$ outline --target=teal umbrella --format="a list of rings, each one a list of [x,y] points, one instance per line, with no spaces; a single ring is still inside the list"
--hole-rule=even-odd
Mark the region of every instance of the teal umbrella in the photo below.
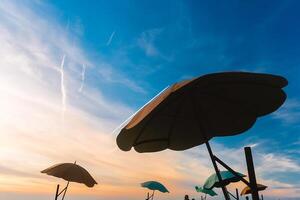
[[[228,171],[220,171],[221,179],[222,177],[222,182],[220,182],[217,176],[217,174],[213,174],[210,176],[208,178],[205,182],[203,187],[206,189],[211,189],[215,187],[220,187],[225,186],[233,182],[237,182],[240,181],[240,178],[235,176],[232,172]],[[245,177],[245,175],[238,172],[237,173],[238,175],[242,177]]]
[[[148,200],[152,199],[153,200],[154,195],[154,191],[157,190],[163,193],[167,193],[165,192],[169,193],[169,192],[166,187],[162,184],[156,181],[146,181],[148,182],[141,183],[141,186],[145,188],[147,188],[153,191],[152,195],[150,197],[148,192],[147,198]]]
[[[210,195],[211,196],[215,196],[218,194],[216,192],[211,189],[206,189],[199,186],[195,186],[196,191],[199,192]]]

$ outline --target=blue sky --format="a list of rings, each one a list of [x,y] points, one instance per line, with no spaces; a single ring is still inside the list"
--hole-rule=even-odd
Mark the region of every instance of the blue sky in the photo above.
[[[241,135],[223,138],[214,138],[212,142],[217,154],[224,155],[225,160],[242,170],[244,165],[237,162],[243,162],[243,146],[252,145],[259,178],[274,186],[267,195],[271,200],[276,194],[280,197],[299,198],[300,188],[300,95],[300,59],[298,55],[300,51],[299,1],[237,1],[132,1],[86,1],[3,1],[0,15],[1,35],[0,40],[4,44],[0,53],[3,58],[1,65],[6,67],[2,69],[3,79],[1,90],[5,99],[17,96],[21,100],[14,105],[8,100],[0,108],[15,108],[31,101],[32,113],[36,113],[31,130],[22,125],[18,130],[25,131],[32,138],[32,142],[41,141],[40,136],[35,134],[36,130],[41,131],[46,136],[55,138],[53,127],[46,119],[59,119],[62,110],[63,126],[55,128],[65,133],[65,142],[73,142],[86,136],[81,133],[70,135],[76,139],[70,141],[67,137],[74,130],[73,125],[79,119],[85,119],[87,124],[79,125],[78,130],[91,132],[85,145],[93,145],[95,134],[101,131],[101,138],[111,137],[112,142],[115,136],[112,130],[165,87],[175,82],[209,73],[224,71],[243,71],[267,73],[282,75],[288,79],[289,85],[285,88],[288,98],[284,106],[275,113],[258,120],[252,129]],[[28,149],[29,141],[21,145],[9,147],[5,150],[19,156],[25,150],[30,155],[42,150],[43,163],[62,161],[44,149]],[[192,150],[180,155],[180,159],[192,166],[206,166],[208,171],[210,164],[204,159],[196,165],[194,161],[200,156]],[[192,177],[188,169],[181,166],[174,173],[185,174],[179,179],[173,180],[174,186],[191,187],[196,183],[187,181],[187,177]],[[4,128],[19,137],[19,133],[12,129],[5,113],[2,119]],[[32,173],[43,166],[38,158],[34,157],[36,164],[29,169]],[[6,169],[18,162],[2,154],[1,158],[12,163],[1,167]],[[74,149],[65,148],[60,150],[68,152],[75,159]],[[7,198],[12,193],[17,193],[8,189],[1,193]],[[12,142],[13,138],[9,138],[0,132],[3,141]],[[83,163],[91,164],[92,162],[81,157]],[[38,181],[45,183],[45,177],[38,177]],[[25,116],[21,115],[18,119],[23,124]],[[41,127],[36,127],[36,122],[43,122]],[[100,166],[96,163],[92,163],[93,169]],[[11,116],[15,116],[11,109],[7,109]],[[181,192],[173,197],[181,199]],[[28,91],[28,96],[24,97],[23,91]],[[98,177],[106,175],[99,172]],[[131,152],[132,159],[137,159]],[[21,167],[15,169],[19,173]],[[64,64],[61,60],[65,56]],[[122,184],[114,182],[110,184]]]

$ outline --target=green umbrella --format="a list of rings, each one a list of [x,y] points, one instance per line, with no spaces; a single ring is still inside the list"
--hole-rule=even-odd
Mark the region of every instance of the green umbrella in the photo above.
[[[220,171],[221,179],[222,177],[222,182],[220,182],[217,176],[217,174],[213,174],[210,176],[208,178],[205,182],[203,187],[206,189],[211,189],[215,187],[220,187],[225,186],[233,182],[237,182],[240,181],[240,178],[235,176],[232,172],[228,171]],[[242,177],[245,177],[245,175],[238,172],[237,173],[238,175]]]
[[[147,188],[151,190],[157,190],[163,193],[169,192],[166,187],[162,184],[156,181],[148,181],[140,184],[142,185],[140,186]]]
[[[210,195],[211,196],[215,196],[218,194],[215,192],[211,189],[206,189],[199,186],[195,186],[196,191],[199,192]]]
[[[166,187],[162,184],[156,181],[146,181],[148,182],[141,183],[141,186],[145,188],[147,188],[153,191],[152,195],[150,197],[148,192],[147,200],[148,199],[152,198],[151,199],[153,200],[154,195],[154,191],[157,190],[163,193],[167,193],[165,192],[169,193],[169,192]]]

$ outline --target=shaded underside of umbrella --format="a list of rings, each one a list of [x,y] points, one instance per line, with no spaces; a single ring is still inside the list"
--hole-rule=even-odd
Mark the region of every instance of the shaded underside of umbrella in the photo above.
[[[235,176],[234,174],[229,171],[220,171],[221,179],[222,177],[222,182],[220,182],[216,174],[212,174],[212,175],[208,177],[203,186],[203,188],[207,189],[211,189],[215,187],[219,188],[223,186],[225,186],[231,183],[240,181],[240,178]],[[245,177],[245,175],[238,172],[237,172],[241,177]]]
[[[120,132],[117,138],[117,144],[119,148],[125,151],[129,151],[132,147],[138,152],[151,152],[160,151],[168,148],[174,150],[185,150],[204,143],[213,137],[235,135],[243,132],[252,127],[258,117],[268,114],[276,110],[282,105],[286,98],[286,96],[282,88],[287,85],[287,81],[282,77],[273,75],[241,72],[227,72],[206,75],[190,80],[177,83],[167,89],[141,109],[128,123]]]
[[[215,196],[218,194],[216,192],[211,189],[206,189],[202,187],[198,186],[195,186],[196,191],[199,192],[210,195],[211,196]]]
[[[167,193],[165,192],[169,193],[169,192],[166,187],[162,184],[156,181],[146,181],[148,182],[141,183],[141,186],[145,188],[147,188],[151,190],[157,190],[163,193]]]
[[[248,186],[244,188],[241,192],[241,196],[244,195],[250,194],[251,192],[251,188]],[[266,186],[261,184],[257,184],[257,187],[258,191],[261,191],[266,189],[268,187]]]
[[[97,183],[94,179],[89,173],[89,172],[82,167],[74,163],[62,163],[50,167],[42,171],[41,172],[41,173],[45,173],[49,175],[64,179],[64,180],[72,182],[82,183],[89,187],[93,187]]]

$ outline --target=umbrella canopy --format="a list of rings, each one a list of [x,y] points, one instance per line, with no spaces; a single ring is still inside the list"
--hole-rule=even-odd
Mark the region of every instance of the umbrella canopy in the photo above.
[[[195,186],[196,191],[199,192],[210,195],[211,196],[215,196],[218,194],[215,192],[211,189],[206,189],[199,186]]]
[[[141,186],[145,188],[147,188],[151,190],[157,190],[163,193],[167,193],[165,192],[169,193],[169,192],[166,187],[162,184],[156,181],[146,181],[148,182],[141,183]]]
[[[221,179],[222,177],[222,182],[220,182],[216,174],[212,174],[212,175],[208,177],[203,186],[203,188],[207,189],[211,189],[215,187],[221,187],[225,185],[225,186],[233,182],[237,182],[241,180],[229,171],[220,171]],[[245,177],[246,176],[242,174],[238,172],[237,172],[241,177]]]
[[[245,187],[241,192],[241,196],[244,195],[252,193],[251,192],[251,190],[249,186]],[[258,191],[261,191],[266,189],[268,187],[266,186],[261,184],[257,184],[257,187]]]
[[[213,137],[235,135],[243,132],[252,127],[258,117],[268,114],[276,110],[282,105],[286,98],[286,96],[282,88],[287,85],[287,80],[282,77],[273,75],[241,72],[225,72],[205,75],[198,78],[180,82],[173,85],[164,91],[140,110],[126,125],[120,132],[117,138],[117,144],[119,148],[125,151],[129,151],[132,147],[138,152],[151,152],[160,151],[168,148],[174,150],[185,150],[204,143]]]
[[[82,183],[89,187],[93,187],[97,183],[89,173],[89,172],[82,167],[78,165],[75,163],[62,163],[50,167],[40,172],[42,173],[46,173],[46,174],[60,178],[62,178],[67,181],[72,182]]]

